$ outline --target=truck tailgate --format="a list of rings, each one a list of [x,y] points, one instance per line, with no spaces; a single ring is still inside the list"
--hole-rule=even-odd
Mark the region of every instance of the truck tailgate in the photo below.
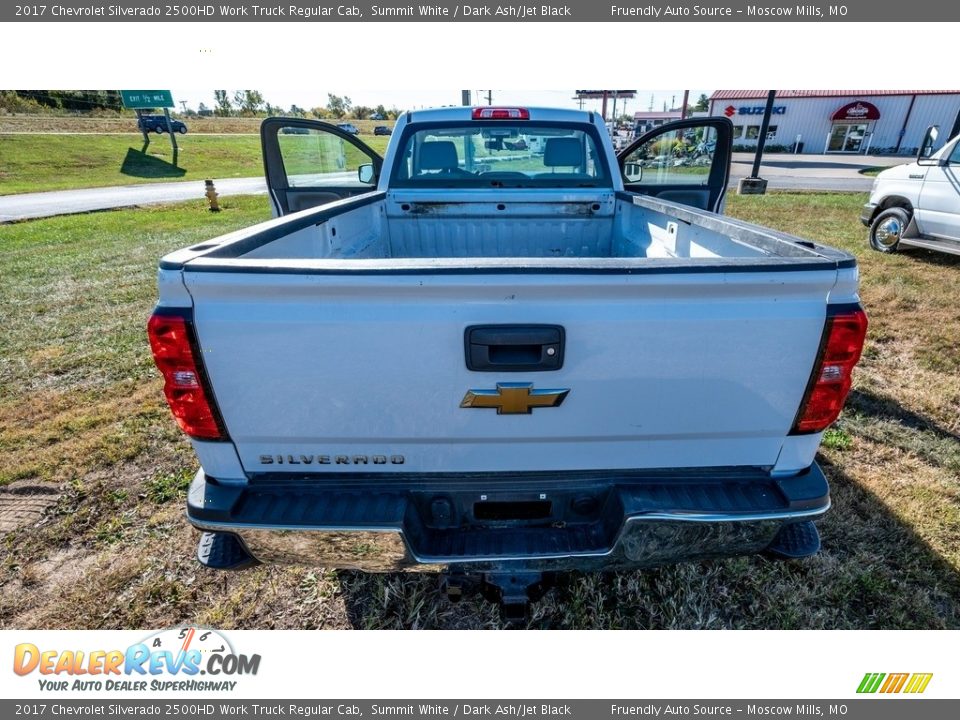
[[[216,401],[246,473],[316,474],[390,472],[450,473],[774,465],[804,395],[823,330],[828,296],[838,276],[835,270],[673,272],[661,274],[352,274],[191,272],[188,266],[182,276],[193,301],[197,335]],[[550,324],[566,330],[563,368],[552,372],[470,372],[465,361],[464,331],[469,325]],[[498,414],[495,409],[460,407],[468,390],[492,390],[505,382],[533,383],[533,388],[570,390],[560,406],[536,408],[529,414]]]

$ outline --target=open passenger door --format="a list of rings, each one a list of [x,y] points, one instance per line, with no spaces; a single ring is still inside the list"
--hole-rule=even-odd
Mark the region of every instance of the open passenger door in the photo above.
[[[275,215],[284,215],[370,191],[375,189],[383,161],[381,156],[348,131],[326,122],[294,118],[275,117],[264,120],[261,126],[261,141],[266,180]]]
[[[732,150],[733,125],[727,118],[707,117],[686,119],[665,124],[642,135],[617,155],[626,190],[714,212],[720,212],[729,179]]]

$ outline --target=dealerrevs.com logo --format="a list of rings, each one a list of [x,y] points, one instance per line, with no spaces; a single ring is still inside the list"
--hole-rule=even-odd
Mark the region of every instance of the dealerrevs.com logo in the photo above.
[[[106,691],[113,692],[174,691],[234,691],[239,681],[233,678],[257,675],[262,656],[237,653],[228,639],[217,631],[200,627],[178,627],[159,632],[122,650],[45,649],[30,643],[22,643],[15,646],[13,670],[18,676],[36,675],[41,691]]]
[[[864,675],[857,689],[857,694],[871,694],[875,693],[888,694],[919,694],[924,692],[933,677],[932,673],[868,673]]]

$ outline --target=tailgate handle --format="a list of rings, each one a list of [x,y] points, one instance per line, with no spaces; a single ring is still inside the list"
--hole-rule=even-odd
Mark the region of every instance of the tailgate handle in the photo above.
[[[552,371],[560,369],[563,363],[565,334],[563,326],[551,325],[489,325],[468,327],[465,332],[465,350],[467,369],[475,371],[508,372]]]

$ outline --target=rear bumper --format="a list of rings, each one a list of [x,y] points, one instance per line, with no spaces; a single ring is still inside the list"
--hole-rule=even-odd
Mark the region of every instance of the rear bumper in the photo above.
[[[683,561],[757,553],[768,548],[784,525],[819,518],[830,508],[829,487],[817,464],[792,478],[772,478],[756,469],[658,473],[619,472],[567,475],[528,473],[507,478],[492,476],[429,477],[340,479],[259,480],[244,486],[221,486],[199,472],[190,487],[187,519],[200,530],[235,534],[256,560],[377,571],[458,569],[467,572],[627,569],[659,566]],[[502,508],[535,508],[539,516],[524,519],[495,517]]]
[[[869,227],[872,223],[877,211],[877,203],[866,203],[862,208],[860,216],[860,220],[863,225]]]

